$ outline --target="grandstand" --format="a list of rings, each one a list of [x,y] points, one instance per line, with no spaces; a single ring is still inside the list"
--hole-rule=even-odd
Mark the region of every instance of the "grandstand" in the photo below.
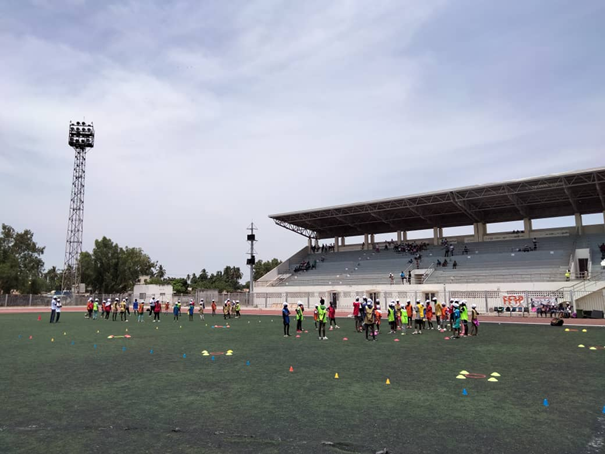
[[[497,307],[502,295],[524,294],[529,304],[530,296],[569,300],[588,310],[605,310],[602,254],[598,246],[605,242],[605,168],[594,169],[428,193],[354,204],[280,214],[270,216],[276,224],[306,237],[307,245],[275,269],[257,281],[256,303],[262,305],[289,294],[309,297],[324,296],[346,304],[350,296],[367,293],[393,297],[437,295],[445,299],[454,294],[483,292],[486,311]],[[575,224],[565,228],[533,229],[532,220],[574,215]],[[524,230],[508,233],[488,233],[488,224],[522,220]],[[446,236],[443,229],[473,225],[473,235]],[[604,224],[583,226],[582,214],[603,214]],[[409,232],[429,229],[434,233],[431,238],[408,240]],[[328,239],[334,250],[321,252],[318,241]],[[422,244],[420,256],[400,249]],[[375,235],[392,233],[392,241],[375,241]],[[454,257],[445,257],[445,251],[454,246]],[[407,276],[404,283],[400,277],[402,272]],[[354,243],[352,237],[364,239]]]

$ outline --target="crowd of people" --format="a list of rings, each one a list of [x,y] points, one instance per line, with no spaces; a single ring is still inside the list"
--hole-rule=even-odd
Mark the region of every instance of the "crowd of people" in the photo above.
[[[389,334],[395,334],[400,330],[404,336],[407,329],[414,329],[413,334],[421,335],[423,330],[437,330],[444,333],[448,328],[452,333],[452,339],[469,336],[478,336],[479,314],[474,303],[469,312],[466,300],[459,301],[453,299],[447,304],[438,302],[436,297],[423,303],[418,299],[414,305],[409,299],[404,306],[397,300],[391,300],[386,310],[386,319],[389,325]],[[367,341],[375,341],[380,332],[383,316],[383,312],[379,300],[373,301],[366,297],[361,298],[357,297],[353,303],[353,315],[356,332],[364,333]],[[319,340],[329,340],[326,336],[326,325],[329,321],[329,330],[339,329],[336,320],[336,305],[332,303],[327,308],[323,297],[314,310],[315,328],[318,332]],[[290,337],[290,310],[288,306],[288,302],[284,302],[282,310],[284,337]],[[296,308],[297,333],[303,332],[304,308],[303,302],[298,301]]]
[[[173,321],[178,321],[183,314],[182,302],[178,300],[172,305],[168,302],[163,302],[155,298],[151,298],[148,305],[144,300],[135,299],[131,306],[128,298],[115,298],[112,302],[111,298],[100,300],[96,298],[89,298],[86,307],[85,318],[92,320],[102,319],[116,321],[128,322],[131,315],[136,317],[138,322],[145,322],[145,315],[152,317],[153,323],[160,323],[162,312],[168,313],[172,310]],[[223,319],[241,318],[241,308],[240,301],[227,299],[223,304]],[[196,310],[201,321],[205,319],[206,306],[203,298],[197,304],[191,298],[186,308],[189,321],[193,321]],[[59,296],[53,296],[51,303],[51,313],[50,324],[59,322],[62,305]],[[212,299],[210,307],[212,317],[217,314],[217,302]]]

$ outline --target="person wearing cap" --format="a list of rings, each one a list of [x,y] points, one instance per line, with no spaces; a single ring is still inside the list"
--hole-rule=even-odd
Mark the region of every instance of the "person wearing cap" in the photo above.
[[[476,309],[476,304],[472,304],[471,309],[472,307],[471,314],[471,331],[470,335],[473,336],[477,336],[478,334],[479,321],[478,320],[478,312]]]
[[[380,329],[382,314],[381,307],[379,301],[377,300],[375,305],[374,308],[375,328],[375,335],[379,335]]]
[[[455,339],[460,337],[460,314],[459,305],[456,301],[453,304],[453,309],[451,317],[452,325],[452,338]]]
[[[320,340],[329,340],[326,336],[326,326],[327,310],[325,304],[325,300],[322,298],[320,298],[320,303],[318,309],[318,332]]]
[[[133,313],[138,316],[138,310],[139,304],[138,299],[135,298],[134,302],[133,303]]]
[[[50,323],[54,323],[56,315],[56,309],[57,297],[55,296],[54,295],[51,301],[51,310]]]
[[[204,320],[204,316],[205,306],[204,301],[202,298],[199,304],[199,306],[198,313],[199,311],[200,320]]]
[[[315,330],[319,329],[318,328],[318,307],[317,303],[314,307],[314,312],[313,314],[314,318],[314,322]]]
[[[422,329],[424,317],[424,307],[420,301],[421,300],[417,300],[415,310],[416,314],[415,319],[415,331],[411,334],[422,334]]]
[[[369,336],[370,332],[372,336],[372,341],[376,341],[375,334],[375,315],[372,300],[368,300],[365,307],[364,321],[365,329],[366,341],[370,341]]]
[[[62,303],[60,299],[61,298],[57,298],[56,303],[56,316],[55,323],[59,323],[60,315],[61,315]]]
[[[395,314],[396,330],[400,328],[401,324],[401,317],[402,307],[398,298],[395,302]]]
[[[409,324],[409,319],[407,309],[403,306],[400,313],[401,319],[401,327],[402,335],[406,335],[406,330]],[[409,302],[408,300],[408,304],[409,306]]]
[[[93,299],[91,298],[89,298],[87,302],[87,315],[84,317],[90,319],[92,318],[93,303]]]
[[[138,304],[137,308],[138,318],[137,322],[144,322],[144,314],[145,308],[144,310],[145,301],[143,300]]]
[[[160,318],[161,313],[162,309],[161,301],[156,300],[156,303],[154,307],[154,321],[155,323],[157,319],[158,324],[161,321]],[[180,303],[179,305],[179,311],[180,309]]]
[[[108,297],[104,302],[103,308],[105,313],[105,320],[109,320],[109,316],[111,312],[111,308],[112,304],[110,299]]]
[[[130,316],[130,304],[128,296],[127,298],[126,296],[125,301],[126,307],[125,305],[126,315],[129,316]],[[126,321],[128,321],[128,319],[126,316]]]
[[[361,327],[360,318],[360,314],[361,304],[359,300],[359,297],[356,297],[355,301],[353,303],[353,316],[355,319],[355,329],[358,333],[359,332]]]
[[[176,301],[178,302],[173,306],[173,320],[174,322],[178,321],[179,317],[179,313],[180,301]]]
[[[236,300],[235,305],[235,316],[236,318],[240,318],[241,317],[240,310],[241,310],[240,301],[238,300]]]
[[[302,322],[304,318],[303,314],[304,310],[303,303],[299,300],[296,309],[296,319],[297,325],[296,329],[297,333],[299,333],[303,331],[302,326]]]
[[[389,334],[396,334],[396,327],[395,302],[393,301],[392,300],[388,307],[387,317],[388,323],[389,321],[390,330]]]
[[[429,329],[433,330],[434,328],[432,321],[433,312],[433,308],[431,305],[431,301],[427,299],[426,304],[426,320],[428,324],[428,329]]]
[[[216,310],[217,306],[215,300],[212,300],[211,305],[212,316],[214,317],[216,313]]]
[[[290,312],[288,308],[288,303],[284,301],[282,311],[283,325],[284,333],[284,337],[289,337],[290,335],[289,331],[290,327]]]
[[[224,302],[223,311],[224,320],[225,320],[229,317],[230,319],[230,311],[229,304],[228,300]]]
[[[328,308],[328,312],[329,326],[330,324],[329,330],[331,331],[334,329],[339,329],[339,327],[336,323],[335,313],[336,309],[336,304],[331,302]]]
[[[191,298],[188,309],[188,317],[189,321],[193,321],[194,311],[194,302]]]

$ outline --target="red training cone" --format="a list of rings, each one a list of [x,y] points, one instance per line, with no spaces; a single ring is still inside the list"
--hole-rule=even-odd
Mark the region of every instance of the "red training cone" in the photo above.
[[[289,372],[293,372],[294,371],[292,365],[289,370]]]

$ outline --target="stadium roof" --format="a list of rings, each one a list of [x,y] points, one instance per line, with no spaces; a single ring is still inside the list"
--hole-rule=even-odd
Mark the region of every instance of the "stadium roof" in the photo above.
[[[269,216],[276,224],[307,237],[322,239],[343,236],[352,236],[427,229],[435,227],[451,227],[471,225],[478,222],[492,223],[573,215],[577,213],[586,214],[605,212],[605,167],[592,169],[460,188],[338,206],[279,214]]]

